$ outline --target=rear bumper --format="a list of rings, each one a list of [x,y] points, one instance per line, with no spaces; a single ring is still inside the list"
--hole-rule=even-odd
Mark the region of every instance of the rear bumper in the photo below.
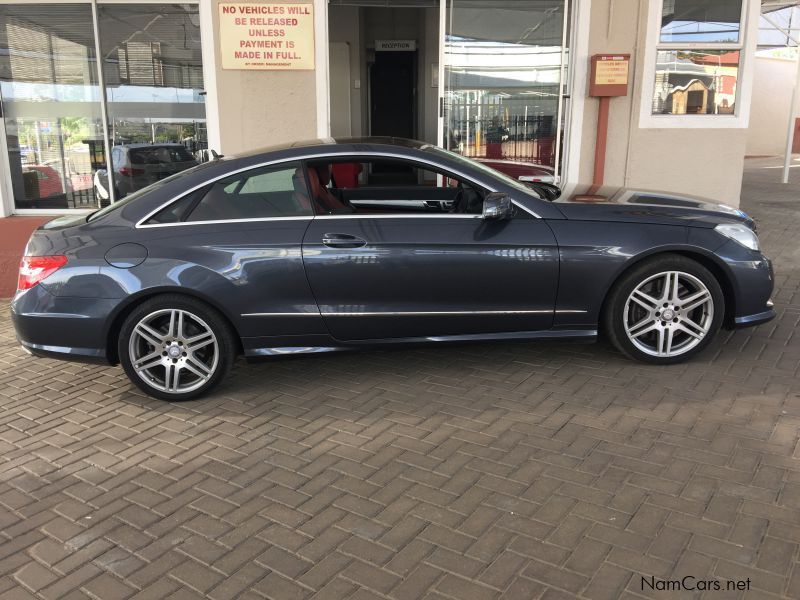
[[[72,347],[58,346],[51,346],[26,342],[20,339],[20,343],[24,350],[35,356],[46,358],[53,358],[63,360],[96,364],[109,364],[105,351],[100,349]]]
[[[11,316],[17,337],[24,349],[34,355],[65,360],[108,364],[107,347],[107,327],[109,318],[120,300],[113,299],[79,298],[66,298],[53,296],[40,284],[16,295],[11,304]]]

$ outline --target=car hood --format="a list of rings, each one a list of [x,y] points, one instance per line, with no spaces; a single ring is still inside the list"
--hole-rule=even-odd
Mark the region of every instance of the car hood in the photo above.
[[[721,223],[742,223],[755,230],[755,224],[752,218],[741,210],[710,200],[689,195],[614,187],[603,187],[574,185],[565,187],[560,198],[553,203],[568,219],[585,220],[598,220],[670,224],[712,228]]]

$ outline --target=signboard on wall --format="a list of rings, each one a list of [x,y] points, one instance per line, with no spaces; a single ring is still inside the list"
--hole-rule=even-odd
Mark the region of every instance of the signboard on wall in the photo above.
[[[592,56],[591,62],[590,83],[589,95],[593,97],[603,97],[626,96],[628,91],[630,54],[600,54]]]
[[[315,68],[314,55],[315,50],[313,4],[309,3],[233,3],[221,2],[219,6],[219,25],[221,61],[223,69],[240,70],[311,70]]]
[[[416,51],[416,40],[375,40],[375,51]]]

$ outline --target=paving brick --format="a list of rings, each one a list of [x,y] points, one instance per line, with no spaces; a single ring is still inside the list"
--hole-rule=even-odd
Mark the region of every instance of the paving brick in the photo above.
[[[796,248],[798,182],[788,188],[770,181],[771,170],[747,167],[742,206],[759,221],[762,243],[776,266],[776,321],[753,329],[725,332],[703,355],[685,364],[663,368],[631,363],[604,344],[580,347],[561,343],[471,345],[318,356],[253,365],[237,362],[232,379],[210,397],[176,406],[149,399],[134,391],[119,369],[30,358],[16,346],[6,304],[0,305],[0,508],[0,598],[62,600],[87,597],[252,599],[277,598],[428,600],[641,597],[640,576],[752,578],[754,598],[800,598],[800,480],[798,432],[800,409],[800,335],[800,268]]]

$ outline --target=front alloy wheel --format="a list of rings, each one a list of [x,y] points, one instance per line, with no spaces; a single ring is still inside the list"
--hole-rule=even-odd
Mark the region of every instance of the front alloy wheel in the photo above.
[[[651,276],[635,288],[628,298],[625,308],[625,331],[631,343],[644,353],[658,357],[673,357],[692,351],[708,334],[713,321],[714,309],[710,291],[700,279],[688,273],[677,271],[669,271]]]
[[[712,273],[699,263],[682,256],[666,255],[644,262],[622,278],[609,295],[604,316],[604,324],[611,341],[625,354],[640,361],[663,364],[679,362],[700,351],[714,338],[721,325],[724,312],[724,299],[720,285]]]
[[[166,400],[180,400],[198,396],[213,387],[228,370],[232,361],[232,345],[226,324],[217,313],[200,302],[190,298],[176,297],[162,297],[146,302],[128,316],[122,328],[119,346],[119,352],[122,365],[132,382],[149,394]]]

